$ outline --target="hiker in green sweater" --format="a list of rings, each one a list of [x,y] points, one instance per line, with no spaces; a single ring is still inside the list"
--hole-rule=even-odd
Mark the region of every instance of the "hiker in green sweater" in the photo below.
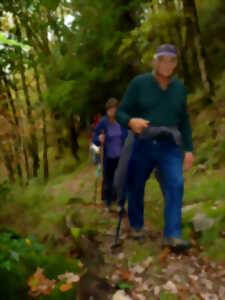
[[[192,138],[192,131],[190,126],[187,108],[187,97],[185,88],[182,82],[173,76],[177,65],[177,51],[175,46],[167,44],[159,47],[156,52],[153,61],[154,72],[140,75],[133,79],[129,85],[121,104],[117,112],[117,119],[121,126],[132,130],[135,135],[135,139],[131,157],[129,162],[127,183],[128,201],[128,214],[133,236],[139,239],[143,234],[144,193],[145,183],[154,169],[158,169],[162,178],[165,201],[164,222],[165,224],[163,242],[163,246],[167,246],[176,249],[185,249],[189,248],[189,243],[181,238],[182,203],[184,187],[183,168],[188,169],[192,167],[194,160]]]

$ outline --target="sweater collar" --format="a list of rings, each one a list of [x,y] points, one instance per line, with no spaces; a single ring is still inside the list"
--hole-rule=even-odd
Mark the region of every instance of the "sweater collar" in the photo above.
[[[170,86],[172,85],[175,80],[175,75],[172,76],[168,84],[168,85],[167,89],[163,90],[158,81],[155,75],[155,71],[152,71],[151,74],[151,76],[153,80],[162,91],[167,91]]]

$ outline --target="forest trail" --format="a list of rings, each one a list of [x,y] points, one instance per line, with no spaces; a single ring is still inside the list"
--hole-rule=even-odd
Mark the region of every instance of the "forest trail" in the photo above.
[[[105,295],[111,299],[110,297],[117,292],[115,299],[129,299],[138,300],[163,299],[167,300],[171,299],[192,300],[225,300],[225,265],[211,261],[203,256],[197,243],[193,238],[194,247],[185,255],[178,255],[169,253],[161,250],[161,229],[153,225],[153,220],[146,218],[146,224],[147,237],[140,241],[136,241],[129,238],[129,227],[127,217],[124,218],[121,230],[121,246],[112,252],[111,246],[113,242],[118,216],[117,210],[115,208],[112,213],[106,213],[100,203],[99,196],[97,205],[93,202],[95,175],[95,167],[88,165],[87,164],[74,180],[66,181],[54,188],[68,192],[71,198],[68,210],[68,226],[72,228],[82,227],[90,231],[94,232],[94,241],[93,248],[88,246],[87,254],[88,268],[93,269],[90,282],[101,280],[100,277],[107,281],[109,284],[105,286],[106,294],[102,291],[96,291],[102,288],[102,284],[97,284],[90,289],[84,288],[85,292],[81,290],[79,300],[87,300],[86,296],[93,297],[88,299],[97,299],[94,295],[101,295],[97,300],[106,300]],[[157,209],[157,202],[152,205],[151,201],[156,200],[147,198],[146,210],[153,208],[157,215],[162,213],[161,208]],[[123,297],[125,292],[130,298],[118,298]],[[103,257],[103,261],[98,259],[98,254]],[[123,290],[126,292],[118,291],[116,290]],[[82,245],[81,248],[87,246]]]

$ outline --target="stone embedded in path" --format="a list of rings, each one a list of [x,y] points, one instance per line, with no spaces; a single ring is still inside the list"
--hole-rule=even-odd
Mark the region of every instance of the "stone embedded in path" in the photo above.
[[[194,210],[195,212],[200,210],[200,209],[202,205],[201,203],[196,203],[198,204],[193,204],[184,206],[182,209],[182,213],[184,214],[190,211]]]
[[[210,218],[206,215],[202,213],[197,213],[192,220],[195,231],[198,232],[205,231],[211,228],[212,228],[216,221],[215,220],[215,219]]]

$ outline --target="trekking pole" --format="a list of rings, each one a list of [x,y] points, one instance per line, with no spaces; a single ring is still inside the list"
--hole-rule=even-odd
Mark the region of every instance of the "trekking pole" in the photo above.
[[[103,176],[104,160],[104,142],[101,142],[100,147],[100,197],[101,201],[100,206],[102,205],[103,197]],[[104,131],[102,131],[102,134],[104,134]]]
[[[125,214],[125,200],[122,206],[121,204],[121,206],[119,214],[119,218],[118,225],[117,225],[115,237],[114,242],[112,245],[112,249],[114,249],[120,246],[120,240],[119,242],[120,232],[121,226],[123,218]]]
[[[97,203],[97,197],[98,183],[98,174],[96,174],[95,184],[94,189],[94,198],[93,196],[95,204]]]
[[[117,224],[115,236],[114,241],[111,247],[111,249],[113,249],[117,248],[121,245],[120,240],[120,232],[122,221],[126,211],[125,210],[126,199],[127,193],[127,183],[125,182],[123,189],[122,195],[120,195],[119,203],[118,203],[120,207],[119,217],[118,224]]]

